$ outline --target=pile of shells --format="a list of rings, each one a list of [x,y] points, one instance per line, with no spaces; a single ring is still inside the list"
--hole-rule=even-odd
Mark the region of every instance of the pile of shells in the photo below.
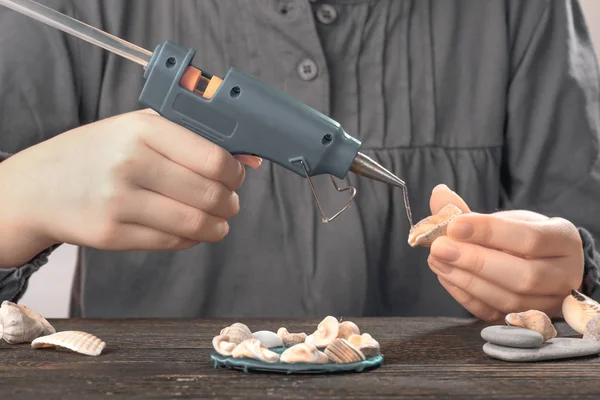
[[[55,328],[42,316],[38,313],[21,304],[14,303],[6,300],[1,303],[0,310],[0,339],[9,344],[31,343],[32,348],[63,347],[82,354],[93,356],[100,355],[106,344],[98,338],[88,333],[75,331],[56,332]]]
[[[332,316],[327,316],[318,324],[317,328],[312,334],[300,333],[291,333],[284,327],[279,328],[277,333],[265,330],[252,333],[246,325],[240,323],[236,323],[221,330],[220,335],[213,337],[213,347],[219,354],[236,358],[252,358],[268,363],[280,362],[289,364],[298,363],[322,364],[329,363],[350,363],[362,361],[369,357],[377,356],[380,352],[379,343],[368,333],[361,334],[357,325],[350,321],[340,322]],[[280,354],[269,349],[284,347],[287,348]]]

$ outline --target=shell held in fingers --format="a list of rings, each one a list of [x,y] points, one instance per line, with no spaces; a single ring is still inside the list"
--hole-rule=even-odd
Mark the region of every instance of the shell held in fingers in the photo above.
[[[441,209],[438,213],[425,218],[419,222],[410,229],[408,240],[408,244],[412,247],[422,246],[423,247],[430,247],[434,240],[441,236],[446,235],[449,222],[457,216],[463,214],[462,210],[454,204],[448,204]]]
[[[43,317],[38,313],[21,304],[15,303],[5,300],[0,307],[0,321],[3,327],[3,332],[2,337],[7,343],[11,344],[28,343],[39,337],[49,335],[56,332],[55,328]]]
[[[572,290],[570,295],[563,300],[562,311],[563,316],[568,325],[580,334],[584,334],[587,323],[600,314],[600,304],[592,299],[584,295],[576,290]]]
[[[364,354],[361,351],[344,339],[334,339],[325,349],[324,353],[328,356],[329,360],[335,363],[351,363],[360,361],[364,361],[366,358]]]
[[[256,339],[247,339],[241,343],[233,350],[232,354],[233,358],[250,358],[260,360],[269,363],[273,363],[279,361],[279,354],[271,351],[258,340]]]
[[[91,356],[99,356],[105,347],[106,343],[94,335],[85,332],[75,331],[63,331],[46,336],[39,337],[32,341],[31,346],[34,348],[63,347],[79,353]]]
[[[285,350],[280,357],[280,361],[284,363],[300,363],[323,364],[328,362],[329,360],[328,356],[324,353],[318,350],[317,346],[307,343],[299,343]]]
[[[523,312],[506,314],[505,322],[509,325],[533,330],[541,334],[545,342],[557,336],[557,332],[549,317],[543,312],[536,310],[531,310]]]

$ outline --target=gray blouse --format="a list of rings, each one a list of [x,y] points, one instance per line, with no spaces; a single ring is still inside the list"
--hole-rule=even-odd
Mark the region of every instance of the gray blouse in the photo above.
[[[522,0],[294,0],[170,0],[86,1],[44,0],[45,4],[150,50],[168,38],[198,50],[195,66],[223,77],[230,65],[251,74],[339,121],[346,131],[363,142],[362,150],[406,181],[415,220],[429,215],[429,196],[435,184],[444,183],[460,194],[474,211],[486,213],[518,207],[568,219],[598,239],[600,233],[600,174],[598,142],[600,123],[598,67],[581,9],[576,1]],[[441,286],[426,264],[428,249],[407,246],[408,225],[401,190],[351,174],[346,180],[359,190],[353,206],[332,223],[323,226],[306,180],[268,162],[258,171],[250,170],[240,194],[241,213],[231,221],[231,233],[221,243],[200,245],[185,251],[144,251],[112,252],[86,248],[80,251],[73,289],[71,315],[87,317],[284,317],[357,316],[463,316],[470,315]],[[137,99],[144,82],[140,66],[0,7],[0,148],[12,154],[79,125],[140,108]],[[313,181],[328,215],[345,201],[324,175]],[[591,249],[586,264],[588,291],[593,294],[598,282]],[[0,297],[11,298],[21,294],[4,285]],[[27,271],[17,277],[15,270],[3,272],[15,280],[27,280]]]

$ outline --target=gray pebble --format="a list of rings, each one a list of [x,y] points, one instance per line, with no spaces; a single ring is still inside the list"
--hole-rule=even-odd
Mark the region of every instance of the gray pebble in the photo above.
[[[594,355],[600,353],[600,343],[596,343],[578,338],[553,338],[544,343],[540,347],[534,348],[515,348],[496,345],[488,342],[483,347],[483,351],[490,356],[501,360],[515,362],[529,362],[580,357]]]
[[[532,348],[540,346],[544,340],[542,335],[538,332],[526,328],[511,326],[500,325],[496,326],[491,326],[484,328],[481,332],[481,337],[488,342],[498,345],[505,346],[523,348]]]

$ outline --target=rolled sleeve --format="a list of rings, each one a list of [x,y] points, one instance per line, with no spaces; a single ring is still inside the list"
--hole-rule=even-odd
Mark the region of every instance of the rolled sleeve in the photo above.
[[[42,251],[26,264],[22,266],[8,269],[0,269],[0,303],[5,300],[16,302],[23,296],[27,288],[30,277],[48,262],[48,258],[50,255],[60,244],[58,244]]]

